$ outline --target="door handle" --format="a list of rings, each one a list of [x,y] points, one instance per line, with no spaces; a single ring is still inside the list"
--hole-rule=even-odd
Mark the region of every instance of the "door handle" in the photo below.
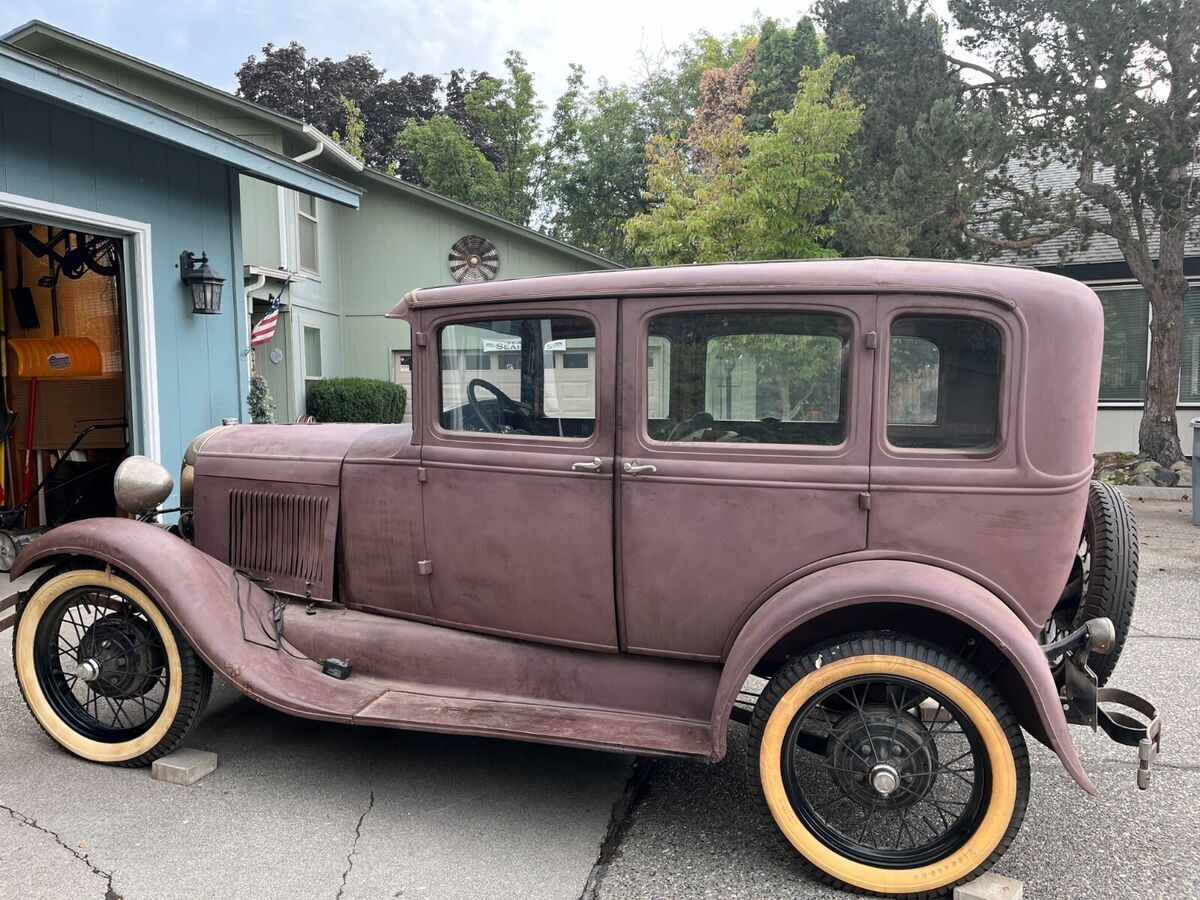
[[[649,474],[653,474],[657,471],[656,466],[648,464],[639,464],[635,461],[631,462],[628,461],[623,464],[622,469],[623,473],[630,475]]]
[[[595,457],[590,461],[574,462],[571,467],[572,471],[581,472],[586,471],[593,472],[597,472],[601,470],[603,463],[602,457]]]

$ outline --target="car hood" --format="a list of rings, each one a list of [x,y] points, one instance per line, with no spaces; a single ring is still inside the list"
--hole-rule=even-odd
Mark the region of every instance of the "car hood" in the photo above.
[[[241,425],[220,429],[205,440],[197,455],[196,475],[305,484],[338,485],[341,465],[354,443],[378,430],[393,432],[399,427],[409,431],[406,426],[332,423],[326,424],[268,425]]]

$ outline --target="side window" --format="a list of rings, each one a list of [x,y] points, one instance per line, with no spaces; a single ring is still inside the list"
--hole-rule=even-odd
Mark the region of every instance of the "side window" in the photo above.
[[[851,326],[848,319],[836,315],[793,312],[724,312],[666,315],[650,321],[647,350],[648,435],[666,441],[836,445],[846,438],[846,404]]]
[[[438,333],[442,427],[450,430],[584,439],[594,432],[596,402],[595,329],[591,321],[580,317],[559,316],[547,318],[473,320],[444,326]]]
[[[998,419],[1001,369],[1001,334],[995,326],[983,320],[965,317],[913,315],[898,317],[891,325],[887,439],[894,447],[983,451],[995,445],[999,435]]]

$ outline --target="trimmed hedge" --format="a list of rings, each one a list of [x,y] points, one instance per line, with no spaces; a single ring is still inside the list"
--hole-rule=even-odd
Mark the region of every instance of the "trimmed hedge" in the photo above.
[[[353,377],[343,377],[309,382],[307,389],[307,411],[317,422],[400,423],[405,415],[407,396],[403,386],[384,380]]]

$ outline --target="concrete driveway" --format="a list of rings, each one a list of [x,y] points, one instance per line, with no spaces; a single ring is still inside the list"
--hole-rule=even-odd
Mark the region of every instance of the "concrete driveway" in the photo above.
[[[25,708],[11,671],[11,633],[0,637],[0,893],[3,898],[166,900],[170,898],[461,898],[578,898],[593,866],[633,763],[630,757],[520,743],[321,724],[276,714],[217,684],[209,710],[187,744],[220,754],[219,770],[190,788],[153,781],[146,770],[119,769],[85,763],[66,754],[44,736]]]
[[[221,754],[219,770],[190,789],[154,782],[146,772],[90,765],[62,753],[41,733],[23,706],[9,662],[0,662],[0,897],[101,898],[418,898],[847,897],[806,877],[758,815],[743,774],[744,728],[732,726],[729,758],[715,766],[677,760],[643,762],[633,782],[628,757],[488,740],[323,725],[274,714],[218,685],[209,711],[188,744]],[[1196,656],[1200,624],[1200,530],[1189,526],[1184,503],[1135,503],[1143,534],[1142,583],[1134,633],[1112,681],[1158,700],[1166,715],[1164,749],[1150,792],[1135,791],[1133,754],[1099,736],[1075,730],[1081,753],[1103,796],[1089,799],[1075,787],[1052,755],[1033,744],[1033,791],[1025,827],[997,871],[1027,881],[1026,897],[1200,897],[1200,697]],[[0,657],[10,658],[10,634],[0,636]]]

